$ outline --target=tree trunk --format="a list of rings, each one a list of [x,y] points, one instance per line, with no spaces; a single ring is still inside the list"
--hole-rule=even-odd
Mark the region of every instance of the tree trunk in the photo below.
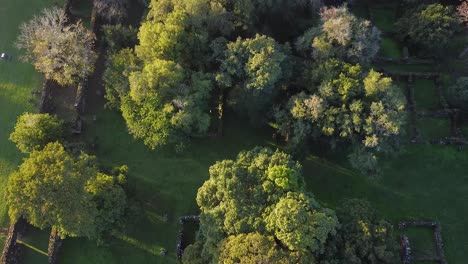
[[[225,89],[221,88],[219,93],[218,102],[218,130],[217,132],[218,136],[222,136],[223,134],[223,130],[224,112],[225,98],[224,94],[224,90]]]

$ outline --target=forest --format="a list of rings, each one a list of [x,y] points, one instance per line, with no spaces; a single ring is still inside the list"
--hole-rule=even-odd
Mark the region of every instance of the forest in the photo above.
[[[5,54],[0,61],[0,244],[4,246],[0,263],[284,263],[325,264],[464,263],[468,240],[464,234],[468,191],[468,60],[468,1],[440,0],[73,0],[16,1],[0,0],[0,23],[9,26],[0,29],[0,52]]]

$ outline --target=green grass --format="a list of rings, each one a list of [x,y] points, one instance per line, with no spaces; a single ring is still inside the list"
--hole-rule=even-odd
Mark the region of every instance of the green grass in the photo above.
[[[413,64],[409,65],[399,64],[395,64],[387,63],[389,64],[375,66],[378,67],[383,67],[386,71],[395,72],[432,72],[435,70],[434,69],[433,65],[427,64]]]
[[[49,237],[50,233],[50,229],[42,230],[32,227],[28,229],[27,235],[20,240],[20,243],[23,244],[24,251],[23,252],[23,263],[28,264],[47,263],[48,258],[47,254]]]
[[[439,105],[439,101],[438,97],[436,93],[435,84],[433,80],[425,79],[416,79],[413,85],[416,108],[418,110],[432,110],[436,109]]]
[[[130,175],[128,181],[130,195],[133,200],[141,201],[141,210],[129,219],[128,227],[111,240],[107,246],[97,247],[95,242],[82,239],[66,239],[60,258],[65,263],[175,263],[175,243],[179,226],[178,218],[184,215],[197,214],[198,210],[195,199],[197,190],[208,177],[208,168],[218,160],[235,158],[239,151],[252,148],[257,145],[270,145],[270,133],[263,129],[257,129],[249,127],[237,120],[228,120],[225,130],[226,134],[223,138],[209,138],[197,140],[189,147],[185,153],[178,155],[168,150],[151,151],[139,141],[135,140],[128,134],[124,122],[119,114],[114,112],[99,110],[96,122],[88,121],[86,134],[87,140],[91,141],[98,137],[98,146],[96,153],[102,165],[109,167],[126,164],[130,167]],[[158,255],[162,247],[168,250],[168,255],[164,257]],[[163,221],[163,214],[168,214],[168,222]]]
[[[395,22],[396,16],[397,5],[398,5],[397,1],[388,1],[388,3],[382,3],[374,4],[370,9],[370,13],[373,24],[377,26],[380,30],[384,32],[388,32],[392,31],[394,22]]]
[[[8,139],[18,115],[26,111],[36,111],[36,107],[27,101],[33,98],[32,91],[41,87],[42,77],[36,72],[32,66],[18,61],[19,51],[13,46],[18,34],[18,28],[20,24],[29,20],[42,9],[47,6],[51,6],[55,2],[63,2],[62,0],[58,1],[46,0],[0,0],[0,40],[0,52],[4,52],[13,55],[13,62],[8,62],[0,61],[0,165],[0,187],[6,184],[8,175],[14,170],[21,161],[23,156],[19,153],[14,145]],[[9,221],[6,215],[6,207],[3,200],[5,187],[0,188],[0,226],[9,226]]]
[[[385,158],[380,160],[383,171],[382,179],[378,182],[369,180],[364,176],[355,173],[349,169],[343,155],[339,157],[322,157],[312,156],[302,162],[304,174],[308,189],[313,192],[322,203],[333,207],[344,198],[355,197],[369,200],[379,211],[383,216],[391,220],[396,226],[400,220],[414,219],[433,220],[441,221],[442,229],[442,234],[445,252],[448,263],[464,263],[468,249],[468,238],[464,232],[466,223],[464,219],[468,218],[468,211],[465,206],[468,201],[468,177],[466,173],[468,166],[468,151],[458,152],[454,148],[443,146],[421,145],[407,145],[404,153],[395,158]]]
[[[398,42],[397,42],[391,38],[387,37],[383,37],[381,41],[381,48],[379,54],[381,56],[394,59],[400,59],[402,56],[402,49]]]
[[[413,256],[436,256],[436,251],[435,242],[433,236],[433,229],[429,227],[430,228],[424,227],[410,227],[404,229],[402,233],[408,236],[410,243],[412,251]]]
[[[427,117],[429,118],[419,118],[417,122],[417,126],[421,133],[424,139],[427,140],[437,139],[449,136],[450,134],[450,120],[447,118],[431,118]]]

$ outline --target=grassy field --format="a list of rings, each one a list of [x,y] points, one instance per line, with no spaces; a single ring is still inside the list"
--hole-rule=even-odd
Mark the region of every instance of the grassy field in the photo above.
[[[423,79],[417,79],[414,83],[414,97],[417,110],[432,110],[438,107],[439,101],[436,93],[435,84],[433,80]]]
[[[17,116],[26,111],[35,111],[36,108],[31,100],[33,97],[32,92],[41,86],[42,77],[37,73],[32,66],[18,61],[19,51],[15,48],[13,44],[17,37],[19,25],[33,17],[33,15],[38,13],[45,7],[61,1],[43,0],[17,0],[13,1],[9,0],[0,0],[0,40],[0,53],[3,52],[13,55],[13,62],[8,62],[0,61],[0,105],[1,109],[0,114],[0,186],[4,186],[8,176],[16,167],[20,163],[22,156],[8,139],[9,135],[13,129]],[[9,222],[6,216],[6,209],[4,201],[2,201],[5,188],[0,188],[0,226],[7,226]]]
[[[391,32],[396,19],[396,13],[398,6],[398,1],[385,1],[387,2],[375,3],[370,9],[370,15],[371,19],[375,26],[376,26],[383,32]]]
[[[383,37],[381,41],[381,47],[379,53],[379,55],[385,57],[395,59],[400,59],[402,56],[402,49],[399,43],[394,40],[391,38],[387,37]]]

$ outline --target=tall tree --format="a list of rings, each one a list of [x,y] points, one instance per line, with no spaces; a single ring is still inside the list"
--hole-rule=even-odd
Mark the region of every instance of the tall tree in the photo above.
[[[32,63],[36,69],[44,74],[46,78],[55,80],[62,85],[71,85],[81,81],[93,72],[94,68],[94,63],[97,57],[93,49],[95,39],[94,35],[79,22],[74,24],[69,22],[64,10],[59,8],[53,8],[51,9],[44,9],[40,16],[36,16],[30,21],[21,25],[20,32],[16,45],[18,48],[26,50],[22,60]]]
[[[342,62],[336,59],[330,59],[318,65],[314,64],[304,72],[308,85],[308,90],[300,93],[291,98],[286,108],[277,112],[275,117],[280,125],[280,131],[284,135],[292,135],[291,143],[294,148],[303,145],[304,140],[322,135],[330,138],[333,147],[339,141],[353,143],[364,149],[363,154],[369,152],[387,152],[393,150],[394,140],[401,132],[405,121],[404,109],[405,103],[404,98],[399,88],[393,85],[391,78],[383,77],[381,73],[371,70],[366,74],[359,64],[354,65]]]
[[[439,51],[446,46],[458,28],[459,22],[454,10],[451,6],[444,6],[441,4],[432,4],[428,5],[421,5],[416,8],[408,10],[395,24],[395,28],[401,40],[407,40],[412,44],[433,51]]]
[[[216,77],[219,84],[223,87],[230,89],[230,103],[240,112],[250,117],[252,121],[258,121],[262,116],[271,106],[272,100],[291,73],[290,65],[288,58],[289,48],[278,43],[274,39],[256,34],[255,38],[249,39],[244,39],[238,38],[236,42],[228,43],[224,55],[220,68],[220,72]]]
[[[125,195],[117,180],[110,176],[98,172],[96,161],[94,157],[83,154],[76,158],[69,154],[60,143],[49,143],[40,151],[33,151],[16,172],[12,174],[8,182],[6,198],[9,209],[9,214],[12,221],[16,221],[19,217],[24,217],[31,224],[42,229],[50,227],[54,228],[62,238],[80,236],[95,238],[102,232],[110,229],[122,215],[125,204]]]
[[[225,160],[217,163],[210,168],[210,177],[198,191],[197,202],[201,209],[200,222],[200,232],[197,243],[186,250],[193,256],[198,249],[198,259],[203,259],[207,263],[218,263],[222,261],[229,263],[235,263],[235,259],[243,257],[247,263],[256,263],[269,260],[277,260],[281,263],[313,263],[314,259],[323,251],[323,247],[329,237],[335,234],[338,223],[333,211],[323,208],[310,196],[304,193],[303,184],[303,179],[300,173],[300,165],[292,160],[290,156],[279,151],[274,152],[265,148],[256,148],[251,151],[241,152],[235,160]],[[262,246],[256,250],[252,249],[253,245]],[[249,242],[240,243],[243,238]]]
[[[21,152],[28,153],[34,150],[38,150],[45,146],[47,143],[61,139],[63,131],[63,123],[54,116],[47,114],[43,114],[23,113],[18,119],[14,129],[10,136],[10,140],[13,141]]]
[[[398,263],[398,246],[394,237],[392,224],[383,219],[379,218],[375,210],[367,201],[355,199],[345,200],[338,208],[337,213],[341,225],[336,236],[332,238],[326,248],[326,252],[323,256],[321,261],[325,263],[342,263],[359,264],[363,263],[376,264],[387,264]]]
[[[332,57],[338,57],[354,63],[369,63],[379,50],[380,46],[380,31],[368,21],[355,16],[348,10],[346,6],[340,7],[333,7],[322,9],[321,16],[321,24],[308,30],[305,34],[297,39],[296,44],[296,49],[300,52],[311,55],[316,59],[326,59]]]

